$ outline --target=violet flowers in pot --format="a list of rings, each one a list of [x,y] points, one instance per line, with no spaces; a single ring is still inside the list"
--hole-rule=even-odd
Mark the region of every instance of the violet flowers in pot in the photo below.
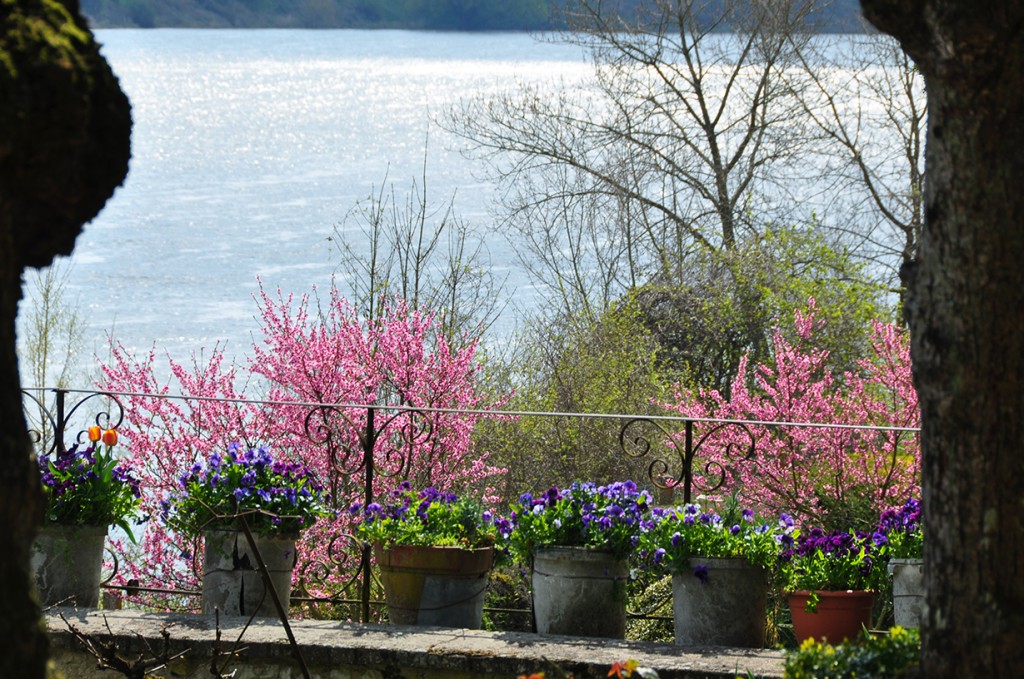
[[[907,628],[919,628],[924,605],[923,560],[924,533],[919,502],[911,497],[902,507],[887,510],[882,514],[877,531],[885,536],[889,558],[888,571],[892,578],[894,624]]]
[[[617,638],[624,638],[626,617],[626,587],[629,575],[628,556],[637,546],[641,531],[651,527],[651,494],[638,488],[631,480],[602,486],[578,482],[565,489],[552,488],[536,497],[525,493],[513,508],[512,550],[519,561],[531,566],[535,624],[538,633]]]
[[[140,486],[133,473],[114,456],[114,448],[118,439],[116,430],[95,426],[88,429],[90,446],[80,451],[77,445],[66,451],[57,452],[54,458],[44,457],[38,461],[42,486],[46,502],[44,523],[33,544],[30,565],[42,605],[68,603],[84,607],[96,607],[98,603],[104,543],[110,524],[118,527],[135,540],[128,522],[139,506]]]
[[[429,488],[416,492],[407,480],[391,492],[387,504],[352,505],[351,513],[360,519],[355,534],[372,545],[384,588],[389,620],[394,624],[429,625],[475,629],[481,628],[485,592],[496,554],[501,557],[506,550],[501,545],[511,529],[507,521],[496,518],[476,500]]]
[[[797,643],[811,637],[838,643],[845,639],[853,639],[870,624],[875,593],[882,587],[885,576],[886,538],[879,533],[869,534],[850,531],[837,531],[827,534],[819,528],[797,533],[795,543],[781,555],[790,587],[789,601]]]
[[[655,526],[640,535],[641,555],[649,566],[673,574],[673,607],[676,643],[682,645],[718,645],[744,647],[763,647],[765,639],[769,582],[772,569],[777,565],[781,536],[794,530],[792,521],[786,517],[774,522],[758,521],[751,510],[730,505],[725,518],[715,513],[703,511],[699,505],[691,504],[666,510],[655,509]]]
[[[179,480],[181,491],[163,502],[163,518],[177,533],[190,537],[202,536],[204,540],[203,611],[208,614],[218,609],[225,615],[278,617],[274,594],[287,612],[291,588],[292,572],[297,559],[296,544],[301,530],[309,527],[328,512],[322,487],[309,469],[300,463],[274,459],[267,447],[243,451],[241,444],[233,442],[226,454],[214,453],[204,462],[197,462]],[[275,594],[268,590],[258,565],[262,560]],[[245,535],[243,523],[254,537],[255,551]]]

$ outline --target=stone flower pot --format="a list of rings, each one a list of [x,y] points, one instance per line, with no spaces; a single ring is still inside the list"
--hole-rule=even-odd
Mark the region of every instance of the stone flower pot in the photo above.
[[[42,606],[69,605],[85,608],[96,608],[98,604],[104,544],[107,533],[107,526],[73,526],[49,524],[41,529],[32,546],[30,567]]]
[[[906,628],[918,628],[920,625],[924,602],[923,559],[900,558],[890,560],[887,568],[893,579],[893,598],[894,620],[896,625]]]
[[[626,586],[629,574],[627,561],[610,552],[586,547],[543,547],[535,550],[532,576],[533,604],[537,632],[541,634],[558,634],[621,639],[625,637],[626,615]]]
[[[251,550],[243,531],[213,529],[204,532],[205,546],[202,594],[203,612],[209,614],[217,607],[223,615],[238,616],[278,617],[278,612],[259,572],[258,562]],[[297,561],[295,536],[270,537],[254,535],[256,545],[270,575],[270,579],[285,610],[289,607],[293,567]]]
[[[753,565],[741,558],[691,558],[689,570],[673,575],[673,607],[676,645],[713,645],[760,648],[764,646],[767,614],[768,575],[764,569]]]

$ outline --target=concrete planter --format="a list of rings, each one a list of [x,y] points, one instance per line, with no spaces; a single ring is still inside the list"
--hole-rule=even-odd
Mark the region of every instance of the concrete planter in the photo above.
[[[255,557],[243,532],[234,530],[209,530],[204,533],[205,544],[202,598],[204,613],[213,613],[217,607],[223,615],[238,616],[279,617],[273,600],[266,588]],[[266,537],[256,535],[255,542],[260,554],[267,567],[270,579],[285,610],[289,607],[292,573],[297,557],[294,536]]]
[[[888,565],[888,571],[893,577],[893,597],[894,621],[896,625],[906,628],[916,628],[920,626],[924,602],[923,559],[891,559]]]
[[[98,604],[104,543],[107,532],[107,526],[67,526],[50,524],[41,529],[32,546],[30,565],[41,604],[47,606],[59,604],[90,608],[96,608]]]
[[[718,558],[709,559],[691,558],[687,572],[673,575],[673,605],[676,645],[713,645],[760,648],[764,645],[765,636],[768,578],[765,570],[750,564],[744,559]],[[699,566],[706,570],[706,577],[697,577],[694,573]]]
[[[534,613],[537,631],[541,634],[558,634],[622,639],[625,635],[626,615],[626,586],[629,574],[627,561],[609,552],[585,547],[546,547],[535,550],[532,577]]]
[[[380,570],[390,621],[395,624],[451,627],[467,629],[479,629],[482,624],[484,596],[493,562],[493,548],[465,549],[454,547],[412,546],[407,545],[384,549],[378,544],[374,546],[375,559]]]

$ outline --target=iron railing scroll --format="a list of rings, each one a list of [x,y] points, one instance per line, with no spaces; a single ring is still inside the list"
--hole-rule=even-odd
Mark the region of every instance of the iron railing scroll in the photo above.
[[[363,480],[363,507],[375,502],[374,485],[376,474],[405,478],[411,468],[413,444],[430,438],[434,426],[426,413],[415,408],[400,406],[348,406],[320,404],[309,411],[305,419],[305,434],[311,442],[326,447],[330,472],[329,482],[332,501],[337,503],[339,497],[348,497],[352,478],[362,472]],[[349,534],[332,541],[328,553],[328,563],[318,566],[324,574],[332,564],[340,565],[349,560],[338,546],[347,542],[360,547],[360,567],[357,572],[362,577],[360,597],[361,620],[369,623],[370,615],[372,572],[372,547]],[[375,458],[378,442],[385,434],[400,442],[389,447],[385,457],[382,461]],[[350,417],[351,411],[365,412],[365,417]],[[354,582],[354,578],[344,585],[343,590]],[[310,574],[317,572],[317,567],[311,567]]]
[[[75,431],[71,440],[76,444],[83,445],[88,441],[88,428],[94,425],[104,429],[116,429],[122,424],[125,414],[123,406],[115,395],[105,392],[89,391],[78,401],[69,403],[69,396],[78,392],[60,388],[48,389],[22,389],[22,395],[29,400],[25,407],[31,437],[36,447],[37,454],[42,458],[67,451],[68,431]],[[92,406],[101,406],[97,411],[89,413],[84,419],[88,424],[77,430],[70,425],[78,418],[82,418]],[[51,391],[54,395],[52,408],[47,403],[44,395]]]
[[[666,427],[663,422],[679,423],[679,420],[648,417],[633,417],[625,420],[620,430],[619,446],[625,454],[636,459],[652,457],[647,466],[648,479],[657,488],[664,490],[674,490],[682,485],[683,503],[692,502],[694,488],[710,493],[722,488],[735,472],[735,463],[754,461],[756,454],[756,436],[744,422],[708,422],[690,419],[683,420],[682,431],[673,431]],[[749,446],[738,446],[735,441],[726,442],[724,455],[717,458],[708,458],[700,468],[700,473],[695,474],[695,465],[702,448],[716,434],[730,427],[736,427],[750,440]],[[673,440],[677,442],[670,450],[675,450],[675,460],[666,459],[666,455],[656,452],[659,448],[653,437],[663,442]],[[698,423],[712,425],[695,440],[695,427]],[[734,461],[727,464],[722,459]]]

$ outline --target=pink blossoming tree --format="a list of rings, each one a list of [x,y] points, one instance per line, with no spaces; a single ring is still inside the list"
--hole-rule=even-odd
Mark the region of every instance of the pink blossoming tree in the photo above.
[[[908,337],[895,326],[876,322],[872,328],[871,354],[858,362],[858,371],[835,375],[826,366],[827,352],[814,346],[814,332],[821,324],[815,320],[813,299],[807,314],[795,313],[795,327],[799,340],[791,343],[778,331],[773,336],[774,365],[758,364],[751,374],[744,358],[732,383],[730,399],[715,391],[695,391],[677,388],[674,402],[661,405],[686,417],[791,423],[819,423],[833,427],[746,425],[728,425],[712,433],[703,444],[695,464],[696,489],[714,485],[725,468],[725,483],[714,492],[719,496],[735,493],[742,502],[768,512],[786,512],[818,522],[867,528],[882,510],[919,495],[920,443],[917,429],[920,417],[916,393],[912,385]],[[684,445],[680,434],[669,441],[673,449]],[[751,444],[751,434],[755,444],[753,459],[743,459]],[[698,475],[706,469],[707,479]]]
[[[299,461],[310,467],[331,491],[340,511],[364,498],[363,443],[373,438],[374,495],[378,497],[405,479],[440,489],[492,494],[487,480],[501,471],[487,464],[487,455],[475,451],[471,435],[479,414],[450,411],[483,410],[496,404],[478,389],[477,342],[468,339],[457,349],[447,343],[432,312],[409,308],[399,300],[390,300],[377,318],[363,320],[333,286],[325,308],[308,295],[298,298],[259,291],[262,341],[255,345],[246,370],[226,365],[223,351],[216,346],[208,360],[194,359],[190,367],[169,359],[170,379],[159,382],[155,350],[139,360],[114,342],[109,363],[102,366],[104,390],[122,394],[127,419],[120,431],[126,456],[138,471],[145,488],[144,509],[151,518],[144,524],[138,547],[117,539],[113,546],[119,562],[118,582],[136,580],[142,586],[196,589],[202,566],[192,562],[200,545],[170,531],[160,519],[160,501],[179,491],[178,478],[196,463],[224,450],[232,440],[250,446],[269,445],[274,456]],[[354,574],[337,569],[349,517],[341,511],[334,520],[322,520],[303,534],[296,580],[315,573],[316,584],[301,582],[311,594],[329,594]],[[256,383],[262,388],[258,399],[245,397]],[[168,398],[173,392],[185,398]]]

